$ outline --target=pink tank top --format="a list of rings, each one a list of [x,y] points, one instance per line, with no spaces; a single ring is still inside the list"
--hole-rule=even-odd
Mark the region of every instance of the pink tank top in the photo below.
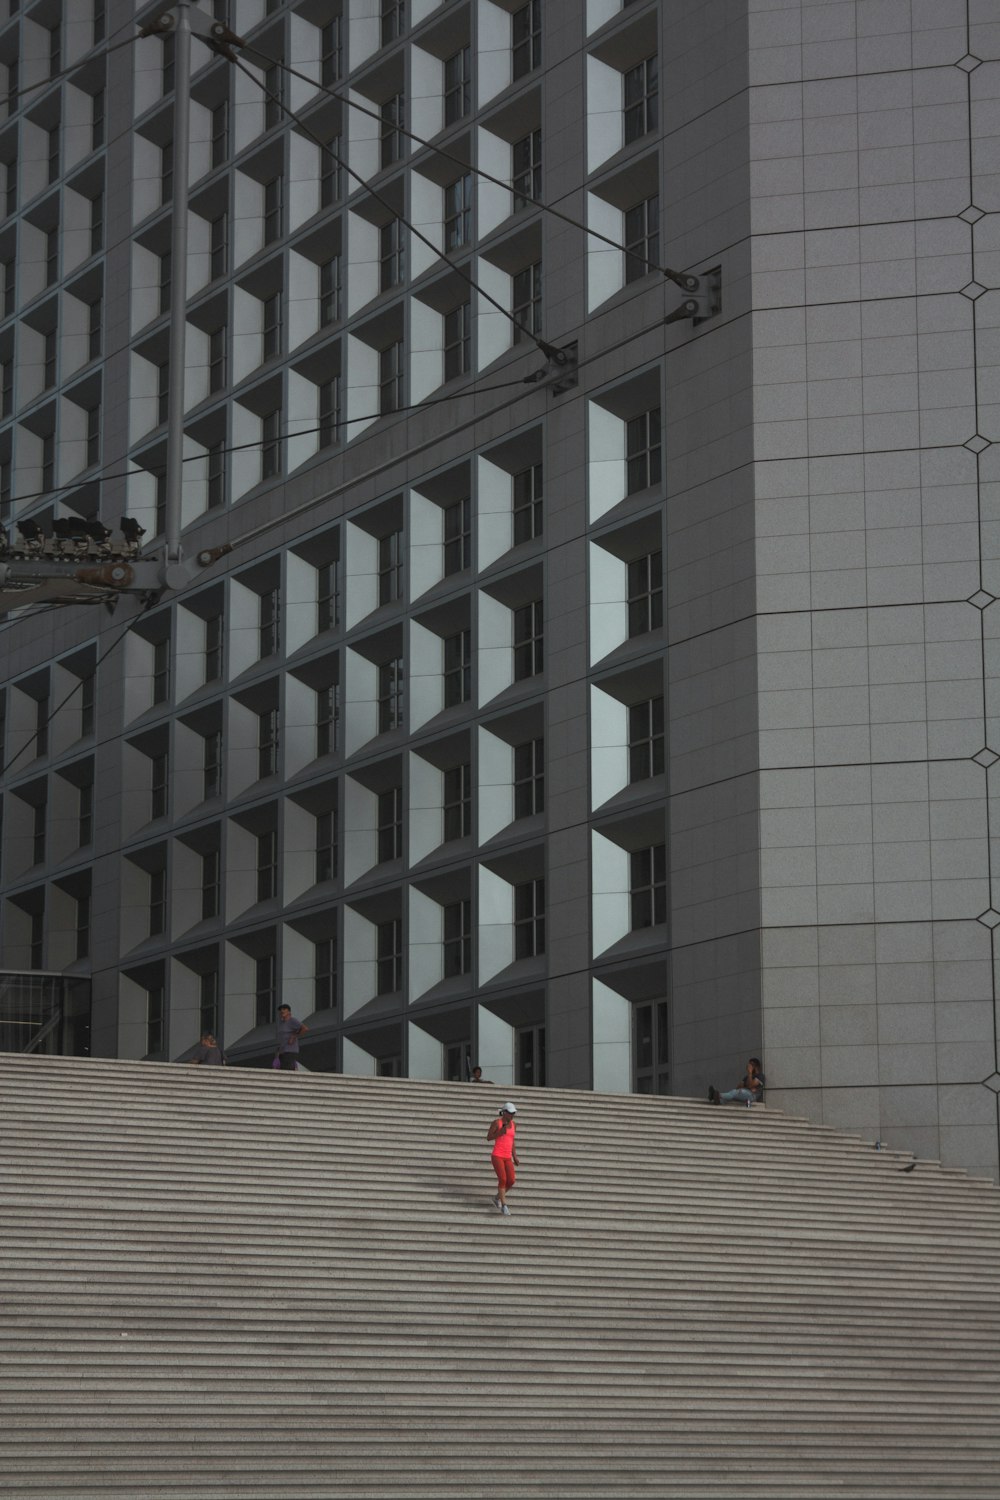
[[[511,1159],[514,1149],[516,1127],[515,1123],[511,1122],[504,1133],[492,1141],[492,1155],[504,1159]]]

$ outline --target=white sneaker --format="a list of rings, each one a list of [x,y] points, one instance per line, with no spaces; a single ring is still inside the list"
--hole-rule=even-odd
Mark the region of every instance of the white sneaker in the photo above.
[[[510,1216],[510,1209],[506,1204],[502,1204],[500,1208],[501,1213],[506,1216]]]

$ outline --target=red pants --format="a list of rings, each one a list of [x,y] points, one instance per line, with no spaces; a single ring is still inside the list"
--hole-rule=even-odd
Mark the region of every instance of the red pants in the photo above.
[[[507,1191],[515,1185],[516,1175],[513,1160],[493,1155],[491,1159],[500,1187]]]

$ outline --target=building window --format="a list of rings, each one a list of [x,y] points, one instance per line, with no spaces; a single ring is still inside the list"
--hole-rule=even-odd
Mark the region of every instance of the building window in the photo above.
[[[403,404],[404,349],[402,341],[397,341],[379,353],[379,414],[389,414],[401,409]]]
[[[277,893],[277,831],[272,829],[260,833],[257,837],[256,900],[261,902],[273,899]]]
[[[627,494],[634,494],[659,483],[661,478],[661,436],[660,407],[655,407],[626,422],[626,435]]]
[[[666,852],[665,843],[645,849],[632,852],[630,856],[630,889],[631,927],[634,930],[666,922]]]
[[[456,122],[469,113],[471,101],[471,80],[470,49],[467,45],[446,60],[444,66],[444,118],[446,127]]]
[[[664,767],[664,698],[660,696],[630,706],[628,712],[628,726],[629,782],[632,783],[662,774]]]
[[[46,286],[51,286],[58,280],[59,266],[59,247],[60,241],[59,230],[55,228],[47,232],[45,239]]]
[[[471,499],[466,497],[444,508],[443,516],[444,528],[444,574],[449,576],[467,569],[471,562]]]
[[[154,704],[164,703],[168,700],[170,683],[170,642],[168,637],[164,637],[153,643],[152,698]]]
[[[514,777],[514,818],[519,819],[539,814],[544,810],[545,796],[544,738],[538,737],[514,747],[513,771]]]
[[[42,801],[33,805],[32,812],[32,830],[33,864],[41,864],[45,862],[46,844],[46,803]]]
[[[269,130],[279,125],[284,117],[283,102],[283,78],[284,74],[283,63],[279,60],[265,66],[263,74],[263,86],[265,93],[265,130]]]
[[[208,800],[220,794],[222,785],[222,730],[214,730],[205,735],[203,742],[203,800]]]
[[[166,750],[151,757],[151,806],[150,811],[151,821],[166,815],[168,803],[168,758]]]
[[[468,172],[446,186],[444,192],[444,215],[445,247],[448,252],[470,243],[471,237],[472,193],[472,177]]]
[[[317,690],[317,738],[316,752],[318,757],[335,753],[339,745],[340,683],[334,683]]]
[[[199,1029],[201,1034],[217,1035],[218,1029],[219,973],[215,970],[201,974],[199,985]]]
[[[0,412],[5,417],[11,415],[13,410],[13,398],[14,380],[13,361],[9,360],[3,362],[0,371],[0,383],[3,387],[0,391]]]
[[[274,478],[279,474],[281,466],[281,441],[280,430],[281,414],[280,410],[274,410],[262,418],[262,446],[261,457],[262,479]]]
[[[330,207],[339,202],[343,192],[342,153],[342,144],[340,135],[327,141],[321,151],[320,170],[320,207],[325,208]]]
[[[149,933],[150,937],[164,934],[166,922],[166,872],[162,868],[149,873]]]
[[[380,538],[378,544],[378,605],[384,605],[402,599],[404,590],[404,543],[403,532],[399,530]]]
[[[89,846],[93,837],[93,821],[94,787],[92,782],[85,782],[78,789],[78,846],[83,847]]]
[[[48,141],[47,146],[47,176],[48,184],[52,185],[58,180],[60,173],[60,125],[57,124],[47,132]]]
[[[319,444],[321,448],[334,445],[339,441],[341,417],[341,385],[339,376],[335,376],[318,386],[318,410]]]
[[[314,981],[314,1011],[333,1009],[337,1002],[337,945],[334,937],[315,942]]]
[[[471,831],[471,766],[467,763],[447,769],[443,777],[443,840],[447,842],[470,836]]]
[[[402,658],[396,658],[379,665],[378,672],[377,719],[379,733],[387,733],[402,727],[404,707],[404,683]]]
[[[406,0],[381,0],[381,43],[384,47],[402,35],[406,24]]]
[[[323,565],[317,569],[317,630],[321,632],[334,628],[340,623],[340,563],[338,558]]]
[[[274,294],[263,301],[262,339],[263,357],[266,360],[277,357],[281,352],[282,308],[280,294]]]
[[[447,381],[467,373],[471,366],[471,302],[463,302],[444,316],[444,376]]]
[[[541,0],[528,0],[527,4],[512,13],[512,76],[515,81],[539,67],[541,60]]]
[[[659,260],[659,204],[658,195],[653,195],[625,212],[625,282],[629,283],[641,278],[656,267]]]
[[[404,120],[404,95],[399,93],[386,100],[380,107],[380,162],[382,168],[386,168],[401,160],[404,153],[404,138],[402,131]]]
[[[541,673],[543,669],[543,601],[539,600],[514,610],[514,681],[527,679]]]
[[[515,321],[514,342],[518,343],[533,335],[541,335],[541,263],[537,262],[514,274],[512,281],[512,315]]]
[[[277,769],[279,745],[279,723],[278,710],[274,708],[265,711],[258,716],[258,778],[263,779],[276,773]]]
[[[341,77],[342,60],[342,35],[341,18],[337,16],[325,24],[321,29],[320,42],[320,81],[323,87],[332,87]]]
[[[57,366],[58,339],[55,329],[49,331],[44,335],[43,348],[43,389],[51,389],[56,383]]]
[[[160,984],[147,990],[146,1019],[146,1057],[162,1052],[165,1046],[166,1024],[165,990]]]
[[[161,424],[167,421],[169,409],[170,383],[170,372],[169,363],[166,361],[157,367],[157,422]]]
[[[376,989],[378,995],[398,992],[402,987],[402,921],[398,917],[377,924],[376,954]]]
[[[161,535],[165,532],[166,522],[166,472],[162,470],[154,475],[155,491],[155,500],[154,511],[155,517],[154,530],[156,535]]]
[[[205,683],[217,680],[223,676],[224,619],[221,612],[205,620]]]
[[[321,883],[334,879],[337,875],[338,865],[337,816],[334,808],[316,815],[316,848],[315,881]]]
[[[159,313],[162,315],[169,312],[171,304],[172,290],[172,253],[168,250],[159,257]]]
[[[627,564],[628,613],[628,636],[633,637],[659,628],[663,622],[662,551],[656,551]]]
[[[209,336],[209,389],[212,394],[222,390],[226,383],[226,329],[224,325],[213,330]]]
[[[17,161],[5,162],[5,210],[8,217],[16,213],[17,203],[17,192],[18,184]]]
[[[50,79],[62,70],[62,27],[58,21],[49,31],[49,61]]]
[[[46,491],[50,490],[54,487],[55,479],[55,437],[53,432],[45,433],[42,439],[41,479],[42,489]]]
[[[402,283],[405,275],[405,246],[402,220],[394,218],[380,228],[379,235],[380,267],[379,288],[383,293]]]
[[[213,169],[225,165],[229,155],[229,113],[228,100],[223,99],[211,110],[211,162]]]
[[[340,320],[341,314],[341,297],[342,285],[340,256],[333,256],[320,266],[319,288],[320,308],[320,325],[325,327]]]
[[[102,88],[96,91],[92,97],[92,115],[91,132],[92,150],[96,151],[104,145],[106,130],[106,91]]]
[[[215,280],[225,275],[227,268],[228,215],[224,212],[210,222],[210,269],[211,279]]]
[[[377,809],[377,862],[382,863],[402,858],[403,824],[403,800],[401,787],[394,787],[379,794]]]
[[[272,952],[257,958],[255,962],[255,1022],[258,1027],[273,1024],[276,1018],[276,956]]]
[[[14,260],[7,260],[2,263],[2,308],[4,317],[12,316],[16,309],[16,266]]]
[[[94,0],[93,7],[93,26],[92,39],[94,46],[105,40],[106,28],[106,0]]]
[[[624,135],[625,145],[633,142],[656,128],[658,123],[658,78],[657,57],[655,54],[624,73]]]
[[[282,177],[275,177],[264,185],[264,210],[263,223],[265,244],[271,243],[280,237],[282,232]]]
[[[224,441],[220,441],[207,449],[207,504],[209,509],[220,507],[225,503],[226,454]]]
[[[102,335],[103,299],[99,297],[88,305],[88,359],[92,360],[100,357],[102,352]]]
[[[545,881],[541,878],[514,885],[514,941],[515,959],[525,959],[545,953]]]
[[[515,545],[534,539],[543,532],[543,465],[539,462],[513,476],[513,540]]]
[[[161,184],[160,199],[161,205],[168,205],[172,202],[173,188],[173,143],[169,142],[161,148],[160,169],[160,180]]]
[[[91,911],[91,898],[89,892],[83,892],[76,898],[76,929],[75,956],[78,961],[89,957],[90,945]]]
[[[219,848],[214,848],[206,852],[202,857],[202,874],[201,883],[202,905],[202,919],[207,920],[217,917],[220,911],[221,891],[221,861]]]
[[[472,964],[471,901],[467,899],[445,905],[443,912],[443,942],[444,978],[451,978],[471,973]]]
[[[518,210],[539,199],[541,195],[541,130],[537,129],[513,144],[512,152],[512,185],[514,196],[514,211]]]
[[[449,708],[467,702],[471,695],[471,630],[465,629],[444,640],[444,707]]]

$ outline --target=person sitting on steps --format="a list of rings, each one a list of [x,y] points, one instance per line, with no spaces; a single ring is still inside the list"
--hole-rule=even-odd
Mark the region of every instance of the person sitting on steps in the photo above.
[[[709,1086],[708,1094],[709,1102],[716,1104],[734,1101],[744,1102],[748,1107],[755,1102],[763,1102],[765,1079],[759,1058],[751,1057],[747,1063],[747,1070],[740,1087],[721,1093],[712,1085]]]

